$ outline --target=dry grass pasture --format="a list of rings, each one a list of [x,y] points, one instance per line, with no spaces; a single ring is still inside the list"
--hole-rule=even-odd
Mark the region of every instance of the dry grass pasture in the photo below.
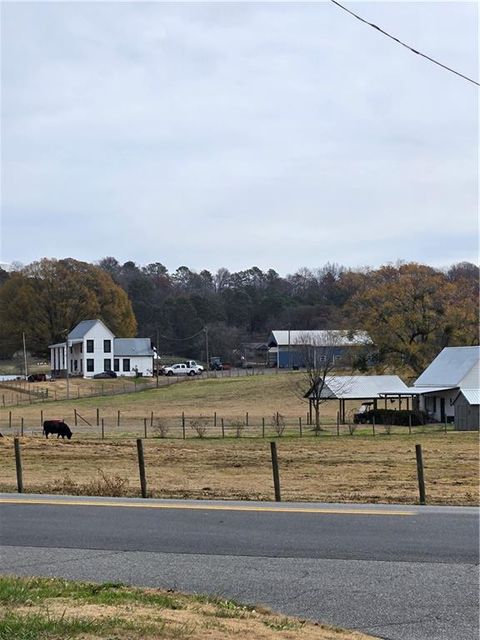
[[[149,492],[155,497],[272,500],[273,491],[268,440],[275,436],[270,420],[277,411],[285,417],[288,426],[278,445],[283,500],[415,503],[418,496],[415,457],[415,442],[423,445],[428,502],[449,504],[478,504],[478,432],[443,432],[438,426],[415,429],[408,436],[408,428],[394,427],[390,434],[379,425],[374,438],[371,427],[361,427],[351,436],[346,426],[337,437],[335,423],[338,402],[322,404],[323,432],[316,438],[306,424],[307,403],[301,399],[298,391],[303,379],[302,372],[273,372],[260,375],[189,380],[162,388],[121,395],[29,404],[0,408],[0,453],[3,463],[0,468],[0,490],[13,491],[16,486],[12,436],[20,434],[23,422],[22,452],[25,490],[32,492],[103,495],[139,495],[135,437],[143,436],[146,424],[149,437],[144,441]],[[42,419],[64,418],[75,432],[71,441],[41,438]],[[205,416],[209,420],[205,438],[200,438],[191,427],[192,416]],[[236,434],[234,422],[244,423],[248,411],[250,423]],[[78,426],[74,427],[74,410],[89,422],[91,427],[78,418]],[[185,414],[186,440],[182,440],[181,412]],[[100,439],[102,426],[96,424],[97,410],[104,427],[105,440]],[[160,424],[167,425],[166,438],[158,438]],[[261,416],[266,422],[265,439],[261,437]],[[225,439],[221,437],[221,417],[225,417]],[[303,437],[299,437],[299,417],[303,419]],[[360,402],[350,402],[348,409],[358,408]]]
[[[61,638],[84,640],[205,640],[221,640],[234,637],[250,640],[272,640],[280,637],[287,640],[367,640],[371,637],[352,631],[346,631],[290,617],[280,616],[261,606],[257,607],[245,606],[233,601],[155,589],[142,589],[126,587],[118,584],[102,584],[79,583],[57,579],[0,577],[0,640],[43,638],[41,640],[57,640]]]
[[[34,430],[40,427],[42,414],[44,419],[64,418],[71,426],[75,410],[93,425],[96,421],[96,410],[109,428],[117,426],[118,411],[120,411],[122,429],[117,432],[129,431],[129,425],[142,425],[144,419],[150,420],[152,412],[155,418],[165,418],[178,425],[183,411],[186,416],[207,416],[212,418],[216,412],[219,421],[223,416],[226,420],[235,419],[244,420],[247,412],[259,424],[263,416],[268,423],[272,415],[278,412],[296,424],[300,417],[305,421],[309,403],[301,398],[302,390],[306,390],[305,378],[301,372],[271,372],[260,375],[247,375],[219,378],[197,378],[185,380],[156,389],[141,390],[120,395],[108,395],[76,399],[30,403],[27,396],[24,403],[17,406],[0,407],[0,431],[8,434],[9,413],[12,417],[12,426],[18,430],[22,417],[26,429]],[[335,422],[338,405],[337,401],[329,401],[321,406],[321,418],[326,424]],[[103,381],[88,381],[78,380],[76,384],[97,385],[100,394]],[[347,402],[347,410],[351,413],[360,406],[360,401]],[[54,383],[64,390],[65,380],[60,380]],[[79,419],[79,427],[86,424]],[[395,407],[395,403],[388,406]],[[29,383],[33,385],[42,383]]]
[[[285,437],[277,439],[283,500],[291,501],[402,503],[415,503],[418,499],[415,456],[415,443],[421,442],[423,449],[428,504],[478,505],[478,435],[474,433],[437,432],[432,434],[402,435],[353,436]],[[144,441],[148,487],[151,497],[167,498],[273,500],[273,485],[268,441],[258,438],[198,439],[178,440],[150,438]],[[26,437],[21,440],[25,491],[31,492],[88,495],[140,495],[135,439],[110,440],[74,439],[68,441]],[[13,437],[0,438],[0,455],[3,461],[0,471],[0,491],[15,491],[16,484]]]

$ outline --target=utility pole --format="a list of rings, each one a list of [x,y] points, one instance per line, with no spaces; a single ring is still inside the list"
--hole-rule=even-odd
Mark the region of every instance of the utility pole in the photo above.
[[[66,370],[66,390],[67,400],[71,399],[70,398],[69,381],[69,344],[68,335],[69,331],[67,329],[66,342],[65,352],[66,356],[65,360]]]
[[[25,380],[27,380],[28,376],[27,362],[26,343],[25,332],[23,332],[23,344],[24,360],[24,364]]]
[[[160,365],[159,360],[159,331],[157,327],[156,332],[156,356],[157,356],[155,360],[156,384],[156,388],[160,387],[159,386],[159,369]]]
[[[209,352],[208,333],[208,329],[207,324],[204,328],[205,334],[205,348],[206,358],[206,362],[207,372],[209,368]]]

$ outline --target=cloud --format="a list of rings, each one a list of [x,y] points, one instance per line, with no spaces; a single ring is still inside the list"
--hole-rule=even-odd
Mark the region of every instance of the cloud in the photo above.
[[[109,254],[143,263],[160,260],[173,270],[182,263],[196,269],[241,268],[256,264],[285,273],[303,265],[314,267],[328,260],[351,265],[379,263],[400,258],[434,263],[440,254],[475,259],[475,243],[465,241],[477,232],[477,89],[405,50],[327,3],[298,4],[24,3],[2,3],[2,259],[27,262],[45,255],[95,260]],[[476,6],[462,3],[359,3],[358,12],[419,48],[476,78]],[[25,233],[36,239],[27,247]]]

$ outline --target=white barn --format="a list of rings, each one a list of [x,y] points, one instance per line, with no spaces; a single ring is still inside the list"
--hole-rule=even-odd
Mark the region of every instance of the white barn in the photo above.
[[[418,394],[421,409],[425,411],[435,420],[441,422],[455,420],[455,402],[460,392],[471,390],[478,390],[480,386],[480,346],[468,346],[464,347],[445,347],[425,370],[415,382],[411,392]],[[467,399],[476,394],[467,393],[463,396]]]
[[[50,345],[51,372],[53,376],[65,376],[68,367],[68,375],[89,378],[105,371],[113,371],[120,376],[128,376],[132,377],[138,375],[151,376],[153,372],[153,362],[154,352],[149,338],[116,338],[109,328],[99,319],[81,321],[68,335],[66,342]]]

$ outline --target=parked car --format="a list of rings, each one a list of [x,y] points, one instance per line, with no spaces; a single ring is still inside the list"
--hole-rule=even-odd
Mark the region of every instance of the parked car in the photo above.
[[[104,372],[96,374],[92,377],[95,379],[106,379],[117,378],[117,373],[113,371],[104,371]]]
[[[204,371],[204,367],[201,365],[197,364],[195,360],[189,360],[185,362],[186,366],[196,370],[196,374],[202,374]]]
[[[210,370],[215,371],[219,371],[223,370],[223,365],[220,357],[211,357],[210,360]]]
[[[188,364],[182,363],[178,363],[164,368],[164,375],[169,376],[174,376],[185,375],[194,376],[203,372],[196,367],[190,367],[186,365]]]

